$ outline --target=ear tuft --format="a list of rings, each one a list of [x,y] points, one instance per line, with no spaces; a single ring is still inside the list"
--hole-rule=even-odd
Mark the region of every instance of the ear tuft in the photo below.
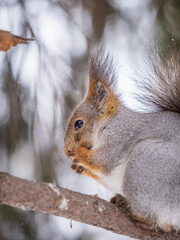
[[[108,96],[108,91],[100,81],[98,81],[97,84],[97,93],[99,102],[100,102]]]
[[[89,101],[97,111],[99,113],[102,115],[113,116],[117,109],[117,105],[119,104],[118,96],[115,92],[116,76],[115,66],[113,63],[112,57],[108,54],[105,52],[103,48],[101,48],[96,52],[97,53],[92,55],[90,60],[89,67],[89,87],[88,92],[87,101]]]
[[[98,82],[104,83],[102,84],[107,88],[111,88],[112,91],[116,81],[116,72],[115,65],[113,62],[112,56],[108,53],[106,53],[102,46],[100,49],[95,52],[97,53],[92,54],[89,64],[89,82],[91,87],[91,85],[95,86]]]
[[[95,86],[93,86],[93,92],[92,90],[91,92],[92,88],[90,89],[89,87],[89,96],[87,97],[88,101],[90,101],[93,106],[97,111],[98,112],[102,114],[104,114],[106,104],[107,100],[107,99],[110,93],[109,89],[107,89],[101,81],[97,81]]]

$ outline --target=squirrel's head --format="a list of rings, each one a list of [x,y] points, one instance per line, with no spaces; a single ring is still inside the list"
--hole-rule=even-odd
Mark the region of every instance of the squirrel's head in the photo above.
[[[109,56],[103,57],[101,50],[96,55],[91,57],[89,68],[89,84],[88,93],[85,99],[76,110],[73,115],[70,121],[66,131],[65,140],[65,153],[68,157],[73,159],[73,153],[77,148],[81,147],[85,147],[89,149],[95,146],[98,142],[98,138],[107,125],[110,120],[116,113],[118,107],[120,103],[118,97],[113,89],[113,85],[115,81],[115,76],[114,69],[112,65],[112,60],[110,60]]]

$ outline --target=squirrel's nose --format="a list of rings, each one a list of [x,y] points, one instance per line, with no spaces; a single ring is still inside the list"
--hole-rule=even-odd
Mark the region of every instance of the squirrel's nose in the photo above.
[[[72,149],[70,148],[68,148],[65,152],[67,157],[73,161],[75,157]]]
[[[65,153],[67,157],[72,153],[72,147],[70,143],[69,145],[69,143],[65,141],[64,146],[64,153]]]
[[[71,150],[69,149],[68,148],[65,152],[68,157],[71,153]]]

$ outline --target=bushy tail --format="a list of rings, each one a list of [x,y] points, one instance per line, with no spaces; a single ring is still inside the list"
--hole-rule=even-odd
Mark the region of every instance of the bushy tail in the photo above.
[[[149,51],[149,55],[150,55],[148,64],[146,64],[147,70],[146,76],[143,76],[142,69],[138,75],[137,83],[141,93],[137,95],[140,97],[140,101],[146,104],[150,103],[157,107],[161,110],[167,111],[171,111],[180,113],[180,51],[175,47],[172,49],[163,54],[159,49],[154,49]],[[144,68],[143,71],[144,73]]]

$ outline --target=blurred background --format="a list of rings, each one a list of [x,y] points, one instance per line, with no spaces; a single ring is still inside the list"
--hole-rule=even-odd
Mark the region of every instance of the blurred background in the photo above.
[[[32,37],[36,40],[28,45],[20,45],[5,53],[0,51],[0,171],[5,171],[19,177],[34,180],[50,182],[74,190],[90,194],[97,194],[107,200],[112,195],[92,180],[74,173],[70,167],[70,163],[63,154],[63,139],[66,126],[75,106],[82,100],[86,93],[88,85],[88,57],[93,49],[102,45],[114,56],[118,71],[119,91],[123,93],[124,102],[129,106],[138,110],[136,102],[127,98],[131,95],[133,75],[137,68],[137,63],[143,62],[146,54],[147,46],[154,41],[165,49],[173,42],[179,42],[180,34],[180,0],[90,0],[0,0],[0,29],[7,30],[15,34],[26,37]],[[107,231],[65,219],[40,213],[25,211],[5,206],[0,206],[0,240],[106,240],[113,239],[126,240],[131,238],[117,235]]]

